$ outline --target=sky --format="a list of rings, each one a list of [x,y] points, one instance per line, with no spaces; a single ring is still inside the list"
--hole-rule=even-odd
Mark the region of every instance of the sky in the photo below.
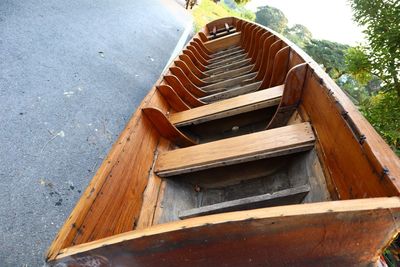
[[[302,24],[308,28],[313,34],[313,38],[320,39],[324,39],[341,43],[352,45],[363,42],[363,37],[362,30],[352,19],[352,10],[347,0],[263,0],[251,0],[245,7],[256,12],[257,7],[267,5],[275,7],[283,11],[289,22],[289,26],[295,24]]]

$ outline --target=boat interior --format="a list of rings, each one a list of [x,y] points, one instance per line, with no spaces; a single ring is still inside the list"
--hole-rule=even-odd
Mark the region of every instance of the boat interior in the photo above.
[[[366,210],[388,223],[369,231],[382,236],[375,242],[364,242],[359,249],[371,254],[369,258],[350,252],[354,261],[362,262],[373,261],[386,243],[398,232],[398,227],[387,210],[397,210],[400,206],[399,199],[390,197],[399,196],[400,163],[398,159],[342,91],[310,57],[284,37],[260,25],[235,18],[224,18],[208,24],[190,40],[142,102],[104,161],[50,248],[47,260],[55,263],[94,249],[107,253],[104,247],[115,242],[138,242],[147,235],[143,231],[157,229],[157,234],[198,226],[197,222],[207,225],[219,224],[236,216],[248,216],[247,221],[274,212],[282,218],[298,216],[317,214],[315,225],[318,229],[318,221],[328,220],[327,210],[352,214],[346,221],[351,225],[362,222]],[[354,240],[360,243],[368,237],[355,234]],[[306,216],[298,220],[307,224]],[[343,219],[329,217],[332,222]],[[330,254],[317,249],[315,253]],[[287,257],[295,259],[297,252]],[[339,205],[334,203],[340,200],[345,201]],[[284,235],[278,228],[276,234]],[[345,234],[339,228],[338,235]]]

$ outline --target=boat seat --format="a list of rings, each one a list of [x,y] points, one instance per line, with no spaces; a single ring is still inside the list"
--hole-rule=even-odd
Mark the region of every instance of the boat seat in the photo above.
[[[242,198],[223,202],[210,205],[203,206],[179,212],[178,216],[180,219],[184,219],[208,215],[225,212],[230,212],[235,211],[252,209],[286,205],[297,204],[301,203],[310,190],[310,185],[306,184],[306,185],[299,186],[282,190],[277,191],[270,193]]]
[[[276,106],[280,103],[284,88],[284,85],[280,85],[272,88],[236,97],[187,110],[167,115],[157,108],[149,107],[141,109],[147,117],[162,136],[172,141],[176,144],[182,147],[193,145],[198,143],[198,141],[183,134],[177,127],[201,123],[251,111],[269,107]],[[158,87],[161,93],[167,95],[168,91],[171,93],[167,97],[172,99],[174,90],[168,90],[170,88],[164,85]]]
[[[250,111],[278,105],[283,94],[284,85],[280,85],[275,87],[243,95],[217,102],[212,103],[207,105],[170,114],[169,121],[177,127],[193,124],[197,124],[211,120],[213,120],[235,115]]]
[[[166,177],[185,173],[189,173],[206,169],[251,161],[309,150],[314,146],[315,138],[310,124],[306,122],[273,129],[221,140],[160,153],[155,165],[155,173],[162,177]]]

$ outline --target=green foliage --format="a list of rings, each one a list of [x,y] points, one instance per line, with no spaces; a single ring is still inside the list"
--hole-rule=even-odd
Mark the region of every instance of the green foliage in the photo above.
[[[276,8],[268,6],[262,6],[264,7],[259,7],[256,13],[255,12],[256,18],[256,22],[261,24],[272,29],[273,30],[279,33],[283,33],[286,30],[288,21],[286,17],[282,11]]]
[[[345,59],[345,52],[350,46],[326,40],[320,40],[312,39],[309,44],[304,47],[305,50],[317,63],[322,64],[326,71],[333,79],[337,79],[344,74],[346,70]]]
[[[372,67],[370,62],[368,56],[365,51],[365,48],[359,46],[355,47],[351,47],[347,49],[345,56],[345,61],[347,68],[347,72],[351,74],[360,84],[364,86],[368,84],[372,77],[371,73]]]
[[[395,91],[392,90],[387,92],[381,91],[376,95],[368,99],[362,103],[361,110],[364,115],[374,127],[387,141],[392,147],[397,154],[400,155],[400,102],[398,97]]]
[[[233,0],[237,3],[235,4],[241,5],[245,5],[246,4],[251,0]]]
[[[303,25],[299,24],[295,24],[295,25],[289,28],[288,28],[284,31],[284,35],[289,39],[300,47],[303,48],[311,42],[312,38],[312,34],[309,30],[308,28]]]
[[[195,30],[198,31],[206,24],[210,22],[219,18],[233,16],[237,17],[241,17],[250,20],[254,20],[255,16],[254,13],[249,15],[249,11],[243,7],[239,6],[232,0],[226,0],[217,4],[210,0],[202,0],[200,4],[194,9],[192,13],[194,20]]]
[[[364,32],[367,38],[370,52],[368,56],[372,66],[372,72],[382,80],[385,84],[384,86],[386,90],[395,90],[400,98],[400,26],[400,1],[392,0],[351,0],[351,4],[355,21],[366,28]]]

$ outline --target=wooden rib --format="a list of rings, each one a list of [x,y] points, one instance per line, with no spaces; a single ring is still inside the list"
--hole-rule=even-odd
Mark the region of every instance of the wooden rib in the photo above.
[[[185,49],[182,52],[182,54],[187,55],[196,67],[197,68],[203,72],[205,72],[209,69],[207,67],[200,63],[194,55],[192,51]]]
[[[175,144],[181,147],[185,147],[190,146],[197,144],[197,142],[188,137],[181,132],[173,125],[172,125],[168,119],[160,109],[148,107],[142,109],[143,113],[146,115],[153,125],[158,131],[160,135],[169,140]]]
[[[230,212],[235,211],[269,207],[296,204],[300,203],[304,198],[306,194],[310,191],[310,185],[304,185],[296,187],[265,194],[248,197],[214,204],[192,209],[179,212],[178,217],[181,219],[185,219],[214,214],[225,212]]]
[[[281,95],[282,97],[284,85],[281,85],[270,89],[243,95],[207,105],[207,106],[196,108],[181,112],[174,113],[169,116],[171,123],[178,127],[189,124],[194,124],[233,115],[243,113],[249,111],[276,105],[280,102]]]
[[[186,54],[181,54],[180,56],[179,54],[179,59],[186,63],[186,64],[192,72],[196,75],[201,78],[204,78],[208,76],[208,75],[205,74],[198,68],[196,66],[192,61],[189,56],[185,55]]]
[[[400,198],[394,197],[314,203],[281,207],[264,208],[250,211],[242,211],[199,217],[161,225],[157,225],[150,228],[131,232],[62,250],[53,264],[59,263],[69,265],[88,263],[102,259],[106,264],[118,262],[122,266],[130,266],[133,262],[138,266],[147,266],[151,267],[162,266],[167,262],[172,265],[185,267],[196,266],[221,266],[225,264],[233,267],[248,266],[250,259],[252,265],[289,266],[367,266],[377,260],[383,246],[394,237],[399,229]],[[95,259],[93,255],[102,255]]]
[[[182,70],[190,81],[196,86],[197,86],[201,87],[206,86],[211,84],[202,80],[194,74],[186,64],[186,63],[180,60],[176,60],[175,59],[174,64]]]
[[[170,86],[166,85],[158,85],[160,86],[156,86],[156,87],[172,108],[176,111],[182,111],[190,109],[190,108],[177,94]]]
[[[172,74],[178,78],[186,89],[192,94],[196,97],[202,97],[207,95],[207,93],[202,90],[192,83],[182,70],[178,67],[170,67],[169,69]]]
[[[273,69],[269,83],[269,87],[275,86],[283,83],[288,72],[289,61],[290,57],[290,52],[291,50],[289,46],[286,46],[278,51],[274,59],[273,68]]]
[[[290,70],[285,81],[285,87],[283,95],[280,103],[277,110],[269,124],[268,123],[267,129],[270,129],[283,126],[287,124],[290,118],[299,105],[301,98],[308,65],[304,63],[295,67]]]
[[[208,66],[209,62],[201,56],[201,55],[193,46],[189,45],[185,48],[188,50],[192,52],[198,62],[199,62],[205,66],[209,67]]]
[[[159,156],[155,166],[155,172],[161,176],[169,176],[181,173],[191,172],[207,168],[230,164],[240,159],[243,162],[254,156],[263,155],[267,154],[271,157],[274,152],[293,151],[300,147],[302,148],[307,147],[308,149],[312,147],[315,139],[311,127],[309,123],[303,123],[259,132],[203,144],[190,148],[179,149],[162,153]]]
[[[165,80],[173,89],[185,103],[191,107],[197,107],[205,105],[206,103],[198,99],[194,96],[187,90],[186,89],[176,76],[172,75],[165,75],[164,78]]]

